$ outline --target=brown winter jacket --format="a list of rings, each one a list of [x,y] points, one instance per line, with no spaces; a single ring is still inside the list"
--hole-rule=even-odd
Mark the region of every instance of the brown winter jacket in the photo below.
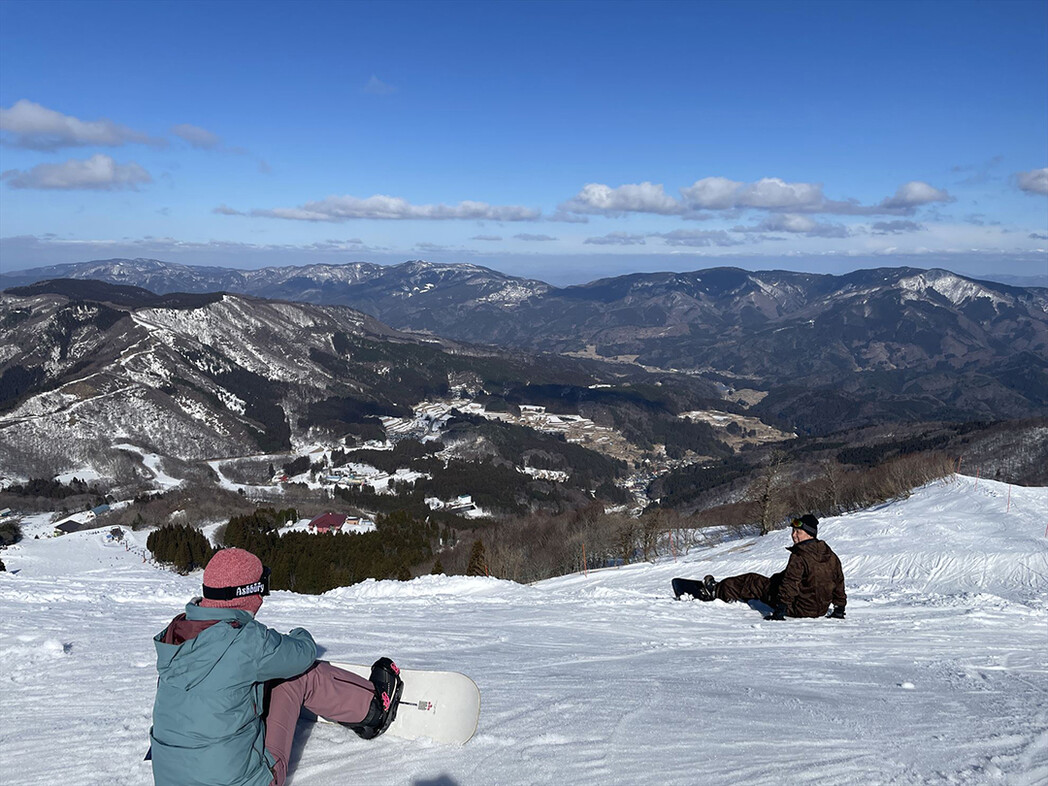
[[[826,614],[831,602],[838,608],[844,609],[846,601],[843,573],[840,560],[825,542],[817,539],[809,539],[801,542],[787,549],[791,554],[788,565],[783,573],[778,591],[778,602],[786,606],[788,615],[794,617],[820,617]]]

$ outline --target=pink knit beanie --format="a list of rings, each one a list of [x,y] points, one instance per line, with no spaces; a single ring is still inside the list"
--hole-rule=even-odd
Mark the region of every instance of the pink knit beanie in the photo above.
[[[239,548],[228,548],[219,551],[210,559],[204,570],[203,583],[206,587],[219,588],[244,586],[257,581],[262,578],[263,566],[259,558],[250,552]],[[256,614],[262,604],[262,595],[253,594],[228,600],[216,600],[204,598],[199,602],[200,607],[213,608],[238,608]]]

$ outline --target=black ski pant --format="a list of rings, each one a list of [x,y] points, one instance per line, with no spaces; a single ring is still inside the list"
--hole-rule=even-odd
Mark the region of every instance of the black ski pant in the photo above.
[[[718,599],[726,601],[741,601],[758,600],[774,608],[779,604],[778,595],[784,573],[780,572],[769,577],[756,573],[748,573],[726,578],[719,582],[716,593]]]

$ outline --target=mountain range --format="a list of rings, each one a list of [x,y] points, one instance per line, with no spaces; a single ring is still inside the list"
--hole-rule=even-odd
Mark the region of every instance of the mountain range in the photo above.
[[[616,361],[621,364],[698,375],[719,385],[725,398],[747,407],[763,420],[810,434],[900,420],[996,420],[1044,415],[1048,410],[1048,289],[1016,287],[968,278],[943,270],[896,268],[861,270],[841,276],[719,268],[686,273],[633,274],[562,288],[473,265],[412,261],[390,266],[361,263],[239,270],[187,266],[142,259],[116,259],[30,270],[0,277],[0,286],[10,287],[50,278],[93,279],[165,293],[235,292],[259,297],[355,308],[397,329],[511,349]]]
[[[577,358],[500,350],[398,331],[346,306],[324,306],[218,293],[159,295],[131,285],[63,279],[8,289],[0,299],[0,421],[4,450],[0,456],[0,476],[47,476],[89,465],[104,476],[126,478],[138,461],[128,461],[128,451],[153,453],[178,462],[181,475],[189,476],[207,460],[248,455],[288,455],[318,440],[348,446],[385,437],[380,417],[412,417],[415,404],[456,394],[503,413],[532,402],[563,412],[583,413],[649,451],[656,441],[675,451],[693,450],[704,456],[731,453],[706,424],[683,421],[678,415],[719,403],[717,386],[702,379]],[[541,466],[575,470],[580,477],[619,471],[589,449],[549,437],[524,435],[508,425],[490,424],[462,420],[454,432],[463,443],[485,442],[502,463],[519,464],[525,442]]]

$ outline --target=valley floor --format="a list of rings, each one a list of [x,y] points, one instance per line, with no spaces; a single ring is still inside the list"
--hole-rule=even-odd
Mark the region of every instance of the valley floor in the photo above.
[[[482,690],[483,707],[478,735],[463,748],[382,738],[366,743],[338,726],[300,722],[293,786],[352,783],[427,786],[579,784],[1044,784],[1048,779],[1048,491],[958,477],[917,490],[910,499],[825,521],[820,532],[842,558],[849,591],[848,619],[769,622],[745,604],[674,602],[668,588],[671,577],[775,571],[785,565],[788,533],[737,541],[667,560],[570,576],[526,586],[485,578],[423,577],[410,582],[367,582],[315,597],[278,592],[267,598],[259,620],[284,632],[297,624],[309,627],[329,659],[366,662],[388,653],[406,667],[456,669],[472,675]],[[156,677],[151,639],[199,588],[200,576],[182,577],[156,569],[97,531],[50,539],[28,539],[2,553],[9,572],[0,574],[0,772],[5,783],[40,786],[56,783],[150,785],[150,764],[143,762]]]

